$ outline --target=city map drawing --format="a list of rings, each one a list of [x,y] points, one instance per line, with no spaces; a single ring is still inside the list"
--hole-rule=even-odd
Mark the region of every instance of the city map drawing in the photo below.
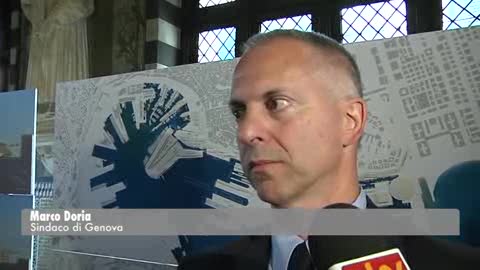
[[[231,76],[238,59],[229,61],[195,64],[60,83],[57,87],[55,131],[55,155],[54,194],[55,206],[63,208],[212,208],[235,207],[270,207],[257,198],[255,191],[241,170],[235,136],[235,122],[228,109]],[[378,207],[422,208],[426,206],[424,198],[432,195],[440,175],[456,165],[480,159],[480,27],[467,29],[426,33],[369,42],[345,45],[358,61],[365,88],[364,95],[368,105],[368,123],[360,145],[358,163],[361,186]],[[132,269],[170,269],[182,257],[228,241],[234,238],[217,238],[182,236],[166,237],[67,237],[54,240],[54,248],[112,256],[118,259],[57,253],[52,258],[52,269],[77,269],[115,269],[125,267]],[[121,258],[137,259],[145,262],[128,261]],[[460,178],[458,185],[465,185]]]

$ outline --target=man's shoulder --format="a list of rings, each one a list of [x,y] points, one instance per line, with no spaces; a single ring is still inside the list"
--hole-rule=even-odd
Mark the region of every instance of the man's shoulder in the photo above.
[[[320,268],[328,267],[336,263],[343,262],[388,250],[395,248],[399,248],[411,270],[428,270],[432,269],[439,270],[449,270],[453,269],[457,270],[470,270],[472,265],[480,265],[480,249],[462,244],[449,241],[428,236],[311,236],[309,239],[309,246],[312,257],[316,265]]]
[[[402,253],[404,253],[405,258],[408,263],[415,267],[412,269],[469,269],[473,265],[480,265],[480,248],[470,246],[460,243],[449,241],[442,239],[424,236],[407,236],[403,238]]]
[[[269,238],[264,236],[243,236],[237,240],[233,241],[222,247],[207,251],[198,255],[188,256],[182,259],[178,269],[186,269],[184,270],[195,269],[263,269],[266,262],[264,256],[269,253]]]

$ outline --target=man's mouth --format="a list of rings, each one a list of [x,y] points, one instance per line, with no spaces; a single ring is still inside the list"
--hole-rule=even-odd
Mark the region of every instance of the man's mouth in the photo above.
[[[264,167],[264,166],[276,163],[278,163],[281,161],[271,160],[254,160],[256,161],[251,161],[248,166],[249,170],[252,170],[258,168]]]

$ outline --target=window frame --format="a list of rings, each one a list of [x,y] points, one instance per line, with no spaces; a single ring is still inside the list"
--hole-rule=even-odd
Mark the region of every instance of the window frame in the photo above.
[[[240,56],[243,43],[251,36],[260,32],[261,23],[266,20],[309,14],[312,16],[312,30],[323,33],[341,42],[343,37],[341,26],[341,9],[355,6],[383,2],[382,0],[330,0],[326,1],[314,0],[239,0],[209,7],[199,8],[199,0],[183,1],[182,13],[183,17],[181,38],[182,50],[181,64],[198,63],[198,36],[200,32],[226,27],[236,27],[235,50],[235,57]],[[431,31],[442,30],[442,18],[443,14],[442,5],[442,0],[404,0],[406,6],[407,34],[411,34]]]
[[[449,3],[445,6],[445,10],[443,7],[443,0],[442,1],[442,30],[450,30],[462,28],[456,20],[459,16],[461,14],[465,11],[466,11],[473,16],[473,20],[468,27],[473,27],[479,25],[471,25],[480,20],[480,14],[475,16],[476,15],[472,13],[466,9],[467,6],[474,2],[474,0],[469,0],[469,3],[464,7],[460,5],[459,0],[449,0]],[[456,17],[452,19],[452,18],[444,13],[443,13],[448,6],[452,4],[451,2],[455,2],[455,5],[459,6],[462,10],[460,13],[456,15]],[[447,25],[444,29],[443,18],[447,17],[448,23],[447,21]],[[451,25],[454,25],[453,28],[450,28]]]

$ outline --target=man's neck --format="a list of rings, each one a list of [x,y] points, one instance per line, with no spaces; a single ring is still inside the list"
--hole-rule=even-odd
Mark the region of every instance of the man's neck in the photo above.
[[[299,208],[314,209],[323,208],[329,205],[337,203],[343,203],[352,204],[360,194],[360,188],[358,178],[356,155],[356,151],[350,149],[343,154],[338,164],[338,166],[327,174],[323,175],[309,187],[305,191],[301,196],[278,208]]]
[[[272,205],[272,208],[295,208],[316,209],[323,208],[329,205],[337,203],[341,203],[352,204],[356,200],[360,193],[360,187],[357,180],[355,182],[346,184],[342,186],[336,185],[325,187],[316,188],[314,187],[312,188],[310,193],[307,193],[301,198],[298,199],[285,205]]]

